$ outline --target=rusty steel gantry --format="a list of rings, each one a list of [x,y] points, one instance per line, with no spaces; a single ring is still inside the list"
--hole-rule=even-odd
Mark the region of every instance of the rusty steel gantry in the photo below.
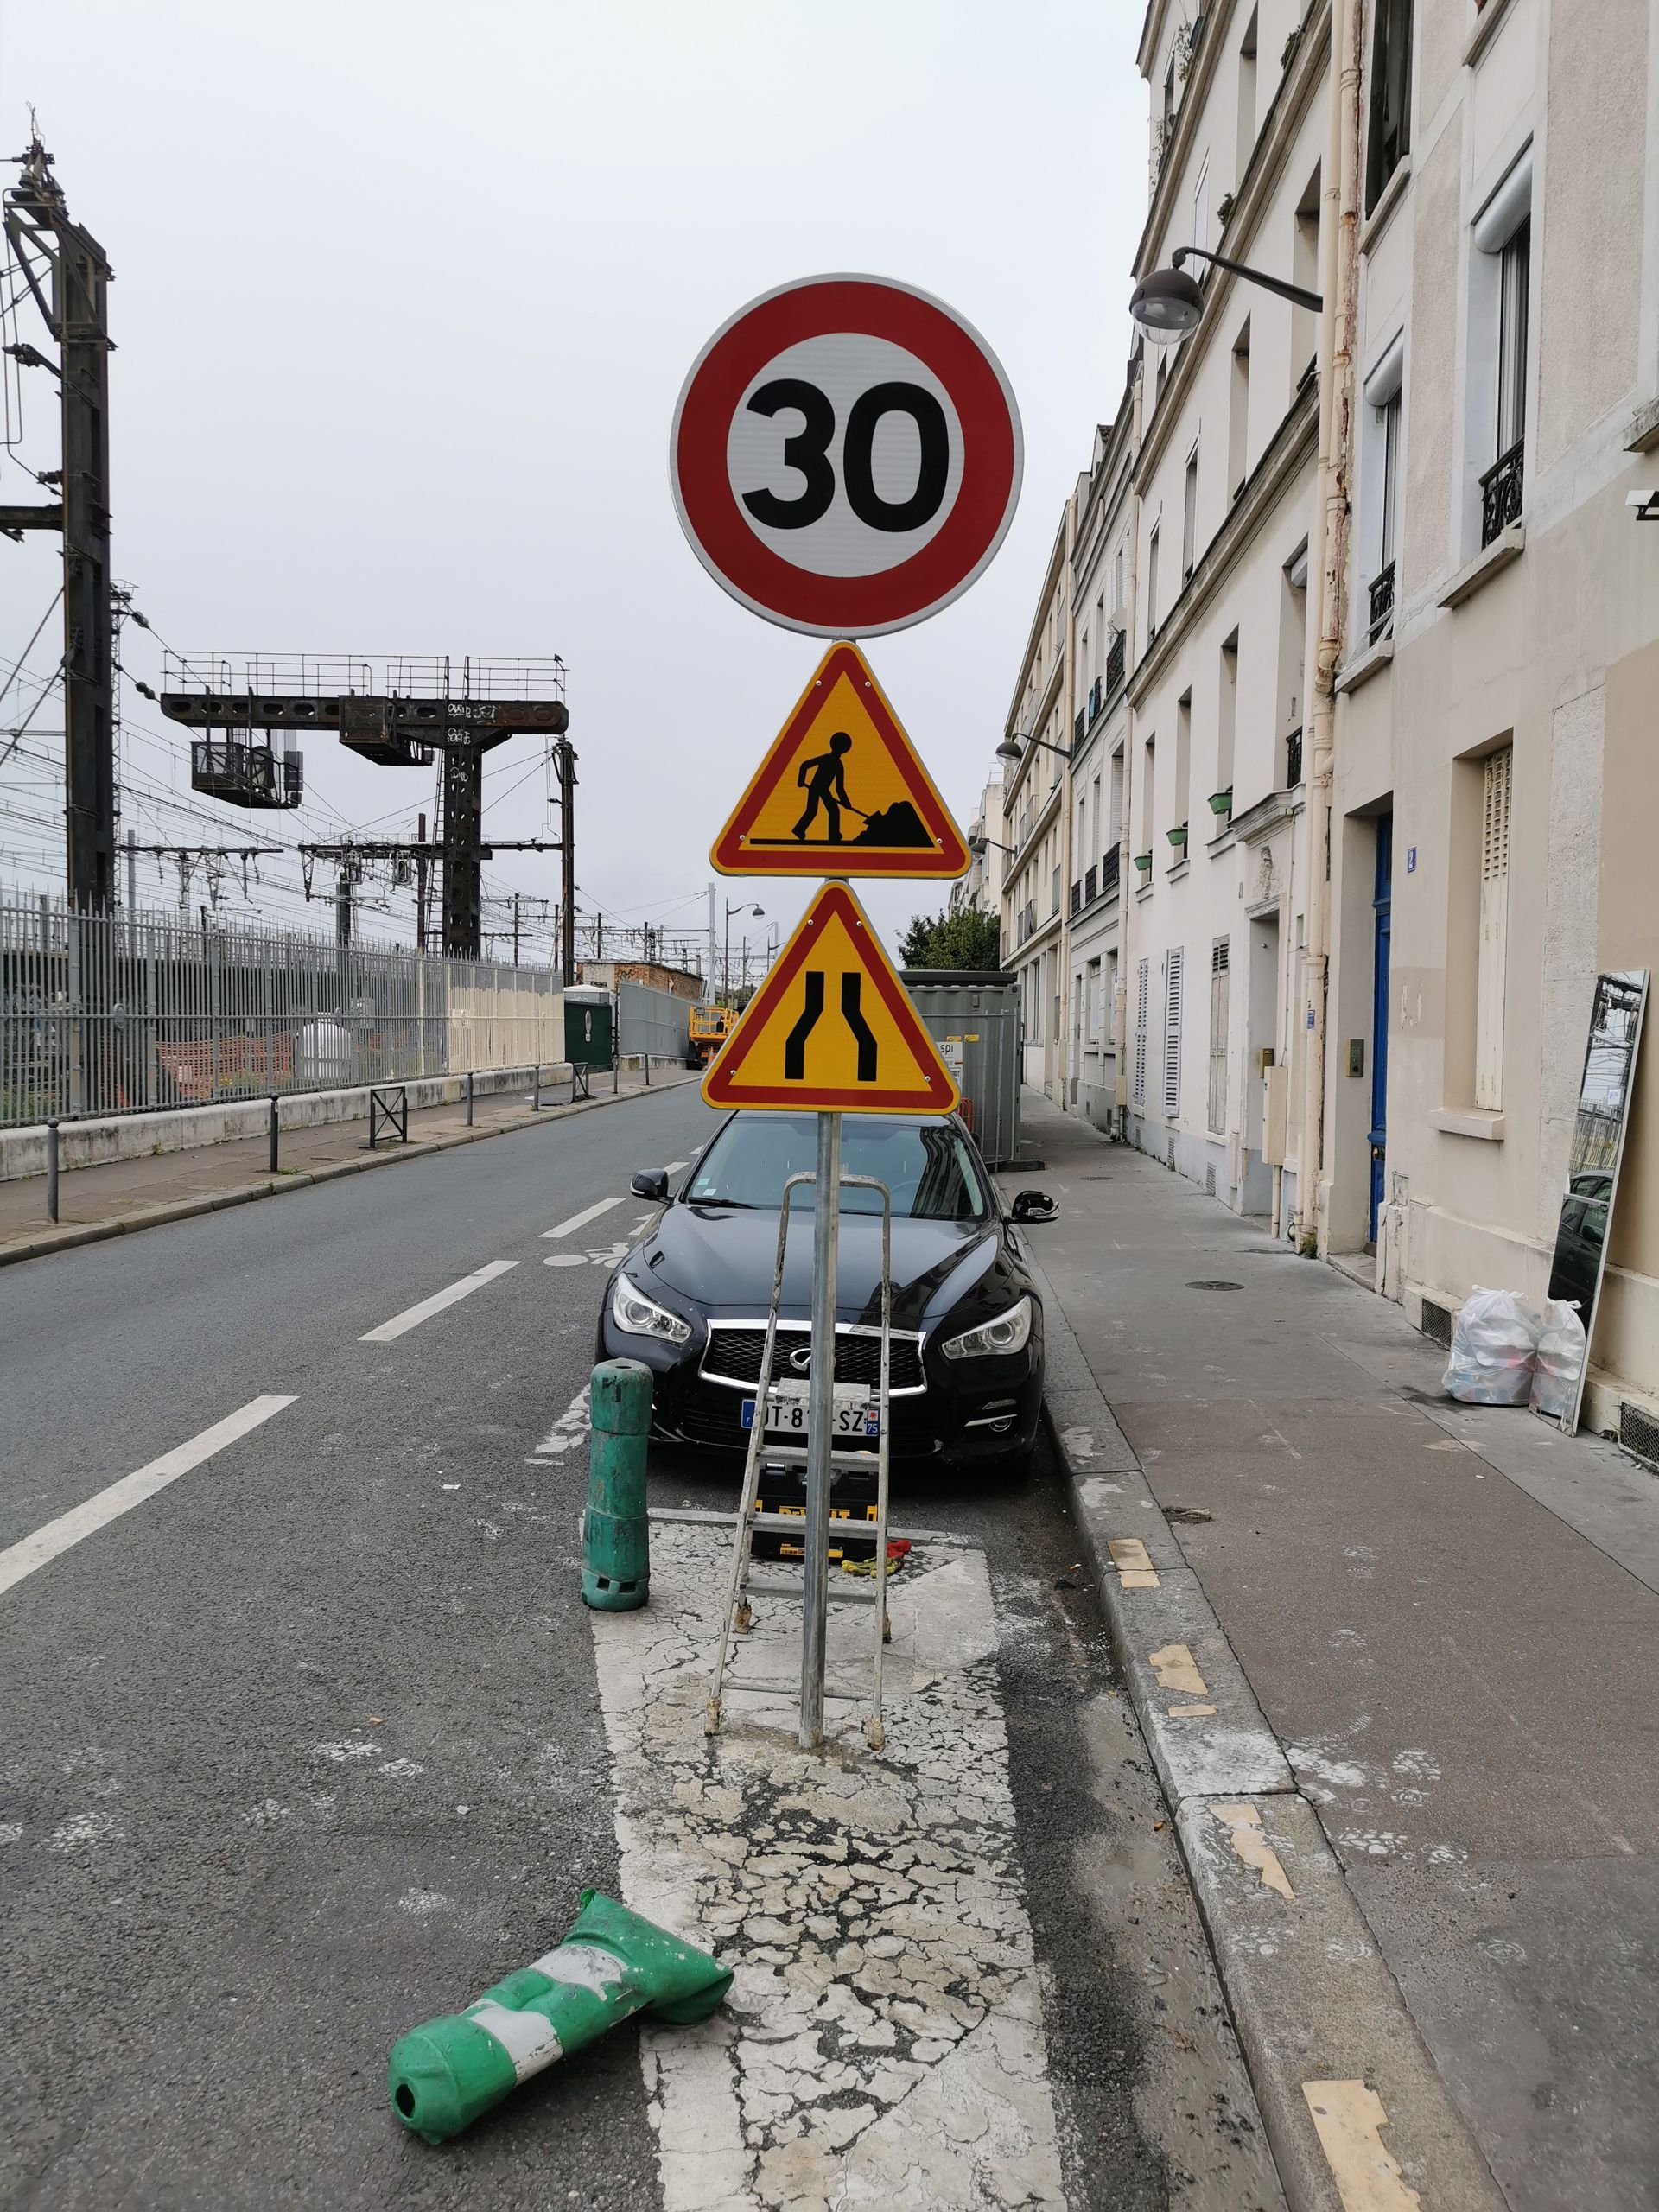
[[[442,861],[444,951],[476,959],[480,949],[482,861],[497,850],[558,850],[562,856],[563,921],[561,956],[566,976],[574,972],[574,798],[576,754],[569,740],[563,662],[469,657],[453,665],[448,658],[373,662],[355,657],[169,655],[159,704],[168,719],[210,734],[193,741],[193,785],[231,803],[256,808],[296,803],[302,771],[297,753],[274,753],[273,731],[321,730],[378,766],[419,767],[442,757],[439,836],[435,840],[312,848],[318,856],[403,857]],[[549,739],[559,785],[560,814],[557,839],[483,840],[482,762],[486,753],[518,734]]]

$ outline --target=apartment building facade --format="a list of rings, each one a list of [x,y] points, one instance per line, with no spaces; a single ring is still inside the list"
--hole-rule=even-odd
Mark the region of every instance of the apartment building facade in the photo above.
[[[1065,764],[1066,802],[1072,826],[1067,919],[1068,1027],[1066,1103],[1099,1128],[1115,1128],[1122,1100],[1122,910],[1125,776],[1127,772],[1128,633],[1134,569],[1132,473],[1138,391],[1130,385],[1114,423],[1098,427],[1089,473],[1080,482],[1073,504],[1071,583],[1075,666],[1070,761]]]
[[[1640,849],[1659,791],[1651,728],[1659,671],[1659,0],[1219,0],[1192,19],[1176,0],[1149,0],[1136,60],[1150,92],[1150,206],[1132,271],[1141,280],[1189,247],[1202,305],[1178,344],[1137,343],[1128,406],[1097,440],[1052,553],[1008,730],[1065,732],[1069,762],[1026,749],[1009,772],[1008,961],[1024,983],[1030,1078],[1069,1108],[1122,1133],[1279,1234],[1338,1261],[1437,1328],[1477,1282],[1545,1292],[1597,974],[1659,968],[1659,899]],[[1654,1031],[1636,1084],[1585,1415],[1602,1430],[1659,1420],[1659,1087]],[[1054,640],[1060,548],[1070,541],[1069,674],[1033,662],[1038,632]],[[1122,690],[1096,688],[1121,607]],[[1105,510],[1117,498],[1128,553],[1120,591]],[[1211,253],[1294,287],[1292,300],[1203,259]],[[1121,1016],[1113,1028],[1106,978],[1116,955]],[[1104,864],[1116,841],[1120,884],[1110,910]],[[1058,860],[1069,891],[1041,898]]]
[[[1414,8],[1374,0],[1369,33],[1359,255],[1351,614],[1338,687],[1331,855],[1332,961],[1323,1207],[1327,1249],[1376,1252],[1376,1282],[1431,1325],[1478,1282],[1544,1294],[1554,1246],[1595,979],[1600,969],[1659,969],[1659,890],[1642,848],[1659,798],[1659,531],[1626,504],[1659,474],[1659,9],[1647,0],[1464,0]],[[1586,1421],[1618,1430],[1628,1403],[1659,1414],[1659,1033],[1650,1027],[1636,1088],[1592,1352]]]
[[[1001,804],[1009,847],[1003,874],[1003,961],[1020,979],[1024,1080],[1058,1103],[1065,1097],[1067,1075],[1064,1000],[1066,970],[1066,911],[1064,888],[1070,882],[1071,834],[1065,766],[1074,705],[1074,645],[1071,569],[1075,502],[1068,499],[1057,530],[1005,725],[1003,744],[1020,747],[1019,759],[1008,765]]]

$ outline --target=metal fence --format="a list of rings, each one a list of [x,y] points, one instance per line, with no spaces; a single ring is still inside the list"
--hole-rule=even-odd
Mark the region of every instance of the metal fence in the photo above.
[[[0,1127],[23,1127],[48,1118],[101,1115],[563,1059],[562,981],[554,970],[506,967],[365,945],[341,945],[303,934],[156,912],[95,917],[72,912],[57,900],[0,893]]]
[[[685,1062],[690,1057],[689,1027],[691,1002],[658,988],[622,980],[618,986],[618,1051],[626,1055],[639,1053]]]

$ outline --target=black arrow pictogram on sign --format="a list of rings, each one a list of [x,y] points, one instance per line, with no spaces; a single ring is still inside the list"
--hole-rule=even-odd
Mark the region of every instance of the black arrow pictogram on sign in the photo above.
[[[841,976],[841,1010],[857,1046],[856,1080],[861,1084],[875,1082],[878,1070],[878,1042],[861,1012],[861,975],[848,971]],[[826,982],[822,971],[808,970],[804,977],[804,1002],[802,1013],[785,1041],[784,1071],[785,1082],[805,1081],[804,1058],[806,1041],[823,1013]]]
[[[824,1000],[824,976],[821,971],[809,970],[804,976],[805,999],[804,1011],[786,1039],[784,1065],[785,1080],[791,1082],[804,1081],[804,1051],[806,1040],[823,1013]]]
[[[861,1084],[875,1082],[877,1074],[878,1055],[877,1041],[864,1018],[861,1009],[861,976],[855,971],[842,974],[841,1000],[842,1014],[856,1041],[858,1051],[857,1079]]]

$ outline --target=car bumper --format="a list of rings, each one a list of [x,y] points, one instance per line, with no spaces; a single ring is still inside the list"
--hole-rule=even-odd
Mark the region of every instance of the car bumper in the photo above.
[[[930,1347],[924,1361],[927,1388],[891,1398],[891,1454],[893,1463],[910,1466],[935,1462],[964,1468],[997,1463],[1027,1452],[1035,1440],[1041,1412],[1044,1363],[1040,1320],[1020,1353],[970,1362],[949,1362]],[[607,1298],[599,1329],[598,1357],[639,1360],[653,1370],[652,1436],[660,1441],[730,1453],[734,1462],[747,1448],[749,1432],[741,1426],[745,1389],[702,1376],[702,1344],[676,1349],[617,1330],[612,1322]]]

